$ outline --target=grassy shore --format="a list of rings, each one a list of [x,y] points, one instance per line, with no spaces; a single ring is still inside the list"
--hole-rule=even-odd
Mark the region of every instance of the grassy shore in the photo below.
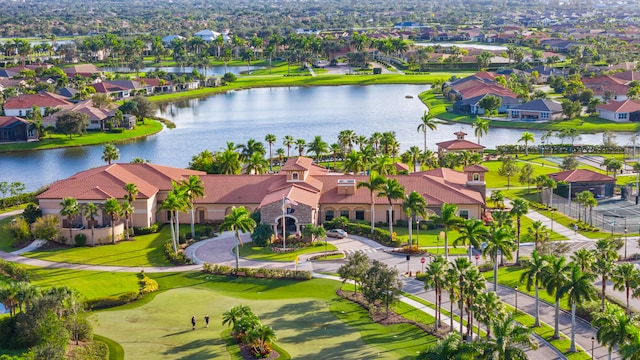
[[[616,132],[635,132],[640,131],[640,123],[631,122],[619,123],[610,121],[595,117],[580,117],[575,119],[536,123],[528,122],[515,122],[494,120],[490,120],[489,127],[535,130],[551,130],[558,131],[563,129],[574,128],[581,133],[597,133],[609,130]],[[431,113],[440,119],[451,122],[456,122],[470,124],[477,120],[477,117],[473,115],[464,115],[447,112],[446,108],[453,105],[452,102],[445,100],[442,95],[434,93],[430,91],[426,91],[418,96],[429,108]]]
[[[133,129],[124,131],[120,133],[103,132],[91,131],[81,136],[75,135],[70,139],[68,135],[60,134],[51,134],[36,142],[28,142],[5,144],[0,144],[0,152],[37,150],[94,145],[109,143],[120,143],[130,141],[155,134],[161,131],[163,126],[160,122],[147,119],[144,124],[139,124]]]

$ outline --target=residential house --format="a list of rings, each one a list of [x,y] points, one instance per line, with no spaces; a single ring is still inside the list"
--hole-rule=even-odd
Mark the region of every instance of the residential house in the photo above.
[[[131,95],[132,88],[127,86],[123,86],[109,81],[104,81],[96,83],[90,85],[95,89],[96,93],[102,94],[106,94],[110,95],[113,99],[122,99],[129,98]]]
[[[31,128],[30,124],[27,120],[14,116],[0,116],[0,142],[17,142],[34,141],[38,140],[38,134],[36,130]]]
[[[357,183],[370,180],[367,175],[356,175],[330,174],[326,168],[314,164],[309,157],[291,157],[278,173],[269,175],[218,175],[145,163],[141,164],[121,163],[103,166],[78,173],[67,179],[56,182],[48,190],[37,196],[43,213],[59,215],[61,209],[60,202],[65,197],[75,197],[81,204],[92,202],[100,205],[110,198],[124,200],[125,193],[124,188],[127,183],[134,183],[140,191],[134,204],[133,226],[144,227],[168,221],[170,214],[166,211],[159,211],[162,202],[172,188],[171,182],[185,180],[190,175],[199,175],[205,189],[205,197],[194,200],[196,223],[221,222],[233,207],[243,206],[250,211],[260,211],[262,222],[272,226],[276,234],[281,234],[283,226],[290,233],[299,233],[305,224],[319,224],[339,216],[354,220],[371,221],[371,196],[367,189],[357,187]],[[466,168],[461,172],[449,169],[437,169],[405,175],[388,176],[397,179],[407,192],[418,191],[427,201],[429,214],[438,214],[443,203],[457,204],[458,215],[464,218],[482,218],[485,206],[485,196],[484,167],[475,166]],[[375,222],[387,222],[389,217],[387,198],[375,197]],[[392,201],[391,221],[406,220],[406,216],[402,209],[402,199]],[[96,224],[102,228],[106,225],[120,226],[116,223],[111,224],[110,216],[101,210]],[[72,226],[80,228],[87,225],[85,217],[78,217]],[[109,241],[110,229],[98,236],[102,243]],[[189,222],[189,215],[180,213],[180,222]],[[119,234],[123,231],[121,227],[115,227]],[[284,204],[284,198],[291,200],[288,204]],[[76,229],[75,233],[89,230]],[[61,235],[66,236],[67,232],[63,231]]]
[[[118,106],[114,104],[109,105],[106,109],[99,108],[94,106],[92,100],[87,100],[61,107],[61,110],[47,116],[42,119],[43,126],[55,126],[57,118],[61,115],[70,112],[76,112],[86,114],[89,122],[87,128],[89,130],[106,130],[106,121],[115,115]]]
[[[171,81],[157,78],[138,78],[134,80],[139,83],[146,90],[147,94],[158,93],[162,93],[174,91],[174,86]]]
[[[165,47],[170,46],[174,39],[180,40],[182,40],[186,39],[182,36],[178,35],[167,35],[160,40]]]
[[[91,64],[80,64],[76,65],[69,66],[61,69],[66,73],[69,78],[73,78],[76,76],[89,77],[93,77],[102,74],[102,73],[95,65]]]
[[[543,99],[538,99],[512,107],[508,110],[510,121],[550,121],[560,119],[562,116],[562,105],[559,103],[551,100]]]
[[[597,98],[601,100],[609,100],[622,101],[627,99],[627,92],[630,86],[626,85],[627,81],[610,75],[602,75],[592,78],[582,78],[581,80],[585,87],[591,89],[594,94],[594,98]]]
[[[520,100],[515,97],[505,96],[497,94],[491,93],[486,93],[484,94],[458,101],[453,104],[453,112],[465,113],[475,115],[482,115],[485,113],[485,109],[480,106],[481,100],[490,95],[496,96],[501,99],[501,103],[498,109],[498,113],[506,113],[511,107],[516,106],[520,104]]]
[[[16,97],[11,97],[5,100],[4,111],[6,116],[16,116],[20,117],[25,116],[32,110],[33,106],[38,106],[43,116],[47,108],[59,108],[73,104],[60,95],[46,92],[41,92],[34,94],[22,94]]]
[[[598,116],[604,119],[617,122],[640,121],[640,102],[628,99],[623,101],[609,101],[609,103],[596,105],[596,111],[598,112]]]
[[[193,35],[196,37],[199,37],[206,42],[211,42],[215,40],[218,36],[222,35],[221,33],[206,29],[197,32]]]

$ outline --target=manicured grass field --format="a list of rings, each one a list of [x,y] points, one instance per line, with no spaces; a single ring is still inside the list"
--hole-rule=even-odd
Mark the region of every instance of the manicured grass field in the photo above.
[[[117,143],[123,141],[129,141],[133,139],[148,136],[156,133],[162,130],[163,126],[160,122],[153,120],[147,119],[144,124],[139,123],[133,130],[126,130],[120,133],[96,132],[92,131],[81,136],[75,135],[70,139],[68,135],[58,134],[53,134],[49,135],[37,142],[32,142],[5,144],[0,145],[0,152],[7,151],[38,150],[57,148],[101,144],[111,142]],[[127,162],[133,159],[120,159]]]
[[[239,247],[240,255],[241,257],[261,261],[293,261],[300,255],[314,253],[321,253],[325,251],[325,245],[324,241],[318,241],[310,247],[303,247],[291,252],[273,252],[271,247],[261,247],[253,246],[253,243],[246,243],[242,246]],[[334,251],[339,249],[335,246],[330,243],[327,243],[326,250],[329,251]]]
[[[61,262],[81,264],[98,265],[129,266],[170,266],[163,253],[163,246],[165,242],[171,238],[170,233],[170,227],[164,226],[158,233],[140,236],[137,236],[129,241],[123,241],[113,245],[102,245],[94,247],[70,247],[40,250],[23,254],[28,257],[57,262]],[[184,223],[181,227],[181,233],[186,233],[190,231],[190,225]]]
[[[342,283],[333,281],[317,279],[301,282],[241,278],[237,279],[209,276],[198,273],[181,274],[149,274],[160,283],[160,288],[179,287],[180,289],[164,291],[153,296],[148,296],[149,300],[106,311],[101,311],[92,316],[96,333],[106,335],[124,348],[126,358],[149,359],[161,357],[168,359],[196,359],[229,358],[221,333],[226,330],[221,321],[222,313],[231,307],[239,304],[248,305],[263,323],[274,328],[278,337],[277,343],[294,358],[362,358],[409,359],[435,340],[413,326],[405,325],[384,326],[370,322],[367,312],[357,305],[337,297],[334,292]],[[190,329],[190,317],[196,315],[198,323],[195,332]],[[203,318],[206,313],[211,317],[210,328],[204,328]]]

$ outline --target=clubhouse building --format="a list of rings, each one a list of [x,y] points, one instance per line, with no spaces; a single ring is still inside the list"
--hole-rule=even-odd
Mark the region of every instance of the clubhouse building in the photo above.
[[[133,227],[145,227],[169,221],[169,212],[159,210],[168,193],[172,188],[172,181],[186,180],[191,175],[199,175],[205,189],[205,197],[194,201],[196,223],[220,222],[235,207],[243,206],[250,211],[260,211],[262,223],[271,224],[276,233],[281,233],[283,218],[283,201],[288,198],[283,224],[288,232],[299,232],[305,224],[321,224],[336,217],[343,216],[351,220],[371,221],[371,194],[367,188],[358,188],[357,183],[369,181],[369,175],[357,175],[329,173],[327,169],[313,163],[310,157],[290,157],[277,174],[263,175],[217,175],[196,171],[152,164],[116,163],[80,172],[64,180],[58,181],[37,197],[43,214],[60,214],[62,198],[73,197],[81,204],[92,202],[99,206],[112,197],[123,201],[126,193],[124,188],[127,183],[134,183],[139,191],[134,204]],[[464,218],[482,218],[485,206],[485,166],[473,165],[464,168],[462,172],[441,168],[404,175],[391,175],[387,177],[397,179],[407,192],[417,191],[426,199],[428,214],[438,214],[443,203],[457,204],[458,215]],[[111,217],[101,210],[95,223],[96,231],[108,228],[103,238],[96,233],[101,243],[110,242]],[[388,201],[386,197],[375,197],[375,222],[388,222]],[[402,200],[394,200],[391,217],[393,222],[408,219],[402,210]],[[89,233],[87,221],[83,216],[77,216],[73,224],[62,223],[66,227],[71,226],[78,232]],[[180,223],[189,223],[189,213],[180,214]],[[62,236],[68,236],[68,232],[62,231]]]

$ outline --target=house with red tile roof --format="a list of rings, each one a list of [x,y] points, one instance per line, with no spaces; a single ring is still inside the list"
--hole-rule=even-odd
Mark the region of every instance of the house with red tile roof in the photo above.
[[[570,194],[572,198],[578,193],[585,191],[589,191],[598,197],[609,197],[613,196],[616,182],[616,178],[612,177],[587,169],[578,169],[574,170],[570,170],[548,174],[548,176],[556,181],[570,184],[566,187],[559,186],[554,192],[567,198]]]
[[[125,195],[124,186],[128,183],[136,184],[140,192],[134,206],[133,226],[143,227],[158,223],[168,222],[170,215],[165,211],[158,211],[171,188],[171,181],[187,179],[189,175],[199,175],[205,190],[205,197],[194,200],[196,218],[197,223],[220,222],[234,207],[243,206],[250,211],[260,210],[262,222],[271,225],[277,234],[281,234],[283,223],[288,233],[298,233],[305,224],[319,224],[342,215],[352,220],[371,221],[371,194],[366,188],[358,188],[357,183],[370,180],[367,175],[347,175],[331,173],[325,168],[314,164],[309,157],[291,157],[277,174],[263,175],[219,175],[149,164],[117,164],[107,165],[78,173],[67,179],[56,182],[37,197],[44,214],[59,214],[61,201],[65,197],[74,197],[82,204],[89,202],[101,204],[112,197],[123,201]],[[484,211],[485,203],[484,166],[466,167],[464,172],[447,169],[437,169],[405,175],[388,176],[397,179],[407,192],[418,191],[427,201],[429,214],[437,214],[443,203],[457,203],[459,215],[466,218],[480,218]],[[375,222],[388,222],[388,199],[375,197],[374,202]],[[402,210],[402,200],[393,201],[392,221],[406,220],[406,216]],[[112,224],[109,215],[101,212],[97,221],[99,226]],[[76,227],[86,226],[86,220],[79,216]],[[189,222],[189,215],[180,213],[180,222]]]
[[[617,122],[640,121],[640,102],[628,99],[623,101],[609,101],[609,103],[596,105],[596,111],[598,112],[598,116],[604,119]]]
[[[438,148],[438,157],[442,157],[449,152],[460,152],[464,151],[477,152],[482,153],[485,147],[481,145],[465,139],[466,133],[462,131],[459,131],[453,134],[456,135],[456,139],[437,143],[436,144]]]
[[[0,116],[0,142],[13,142],[36,141],[38,140],[38,132],[34,129],[30,129],[30,124],[27,120],[14,116]]]
[[[629,81],[610,75],[602,75],[594,78],[582,78],[581,80],[585,87],[592,90],[594,94],[594,98],[597,98],[601,100],[611,100],[622,101],[627,99],[627,92],[629,88],[627,84]]]
[[[76,76],[91,77],[95,75],[102,74],[99,68],[92,64],[79,64],[61,69],[66,73],[68,77],[72,78]]]
[[[16,97],[11,97],[6,100],[4,106],[5,115],[8,116],[19,116],[17,117],[25,116],[32,110],[33,106],[38,106],[43,116],[47,108],[59,108],[73,104],[66,100],[63,96],[47,92],[40,92],[35,94],[22,94]]]
[[[86,100],[76,103],[72,103],[69,105],[62,106],[60,110],[43,118],[42,121],[43,125],[48,126],[55,126],[57,120],[59,116],[69,112],[76,112],[86,114],[88,118],[88,124],[87,129],[94,130],[106,130],[106,121],[115,115],[118,107],[117,104],[113,103],[104,108],[99,108],[94,106],[92,100]]]

